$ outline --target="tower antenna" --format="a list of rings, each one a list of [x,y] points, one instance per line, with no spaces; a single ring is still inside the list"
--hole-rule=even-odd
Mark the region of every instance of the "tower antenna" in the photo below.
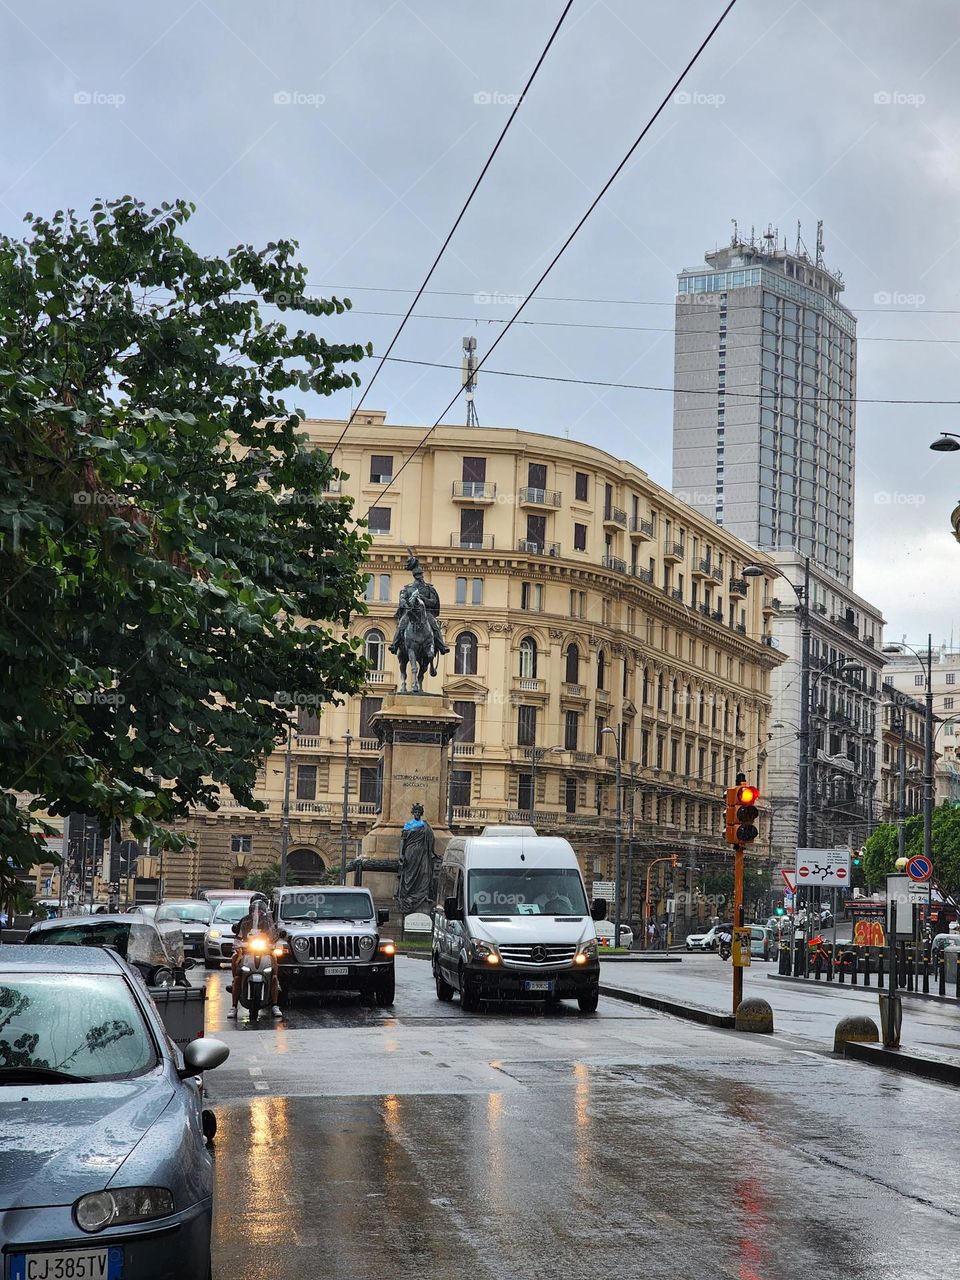
[[[817,221],[816,266],[822,267],[824,260],[823,219]]]
[[[477,375],[476,338],[472,336],[464,336],[463,341],[462,384],[465,393],[466,413],[466,426],[472,427],[480,426],[476,411],[474,396]]]

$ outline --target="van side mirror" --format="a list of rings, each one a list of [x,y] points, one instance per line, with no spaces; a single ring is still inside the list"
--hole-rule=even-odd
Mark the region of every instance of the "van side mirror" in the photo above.
[[[449,897],[444,899],[444,914],[447,921],[463,921],[463,911],[456,897]]]
[[[380,926],[384,925],[389,922],[390,914],[389,910],[383,909],[377,909],[377,925]]]
[[[598,898],[593,900],[591,907],[591,916],[594,921],[604,921],[607,917],[607,903],[605,899]]]

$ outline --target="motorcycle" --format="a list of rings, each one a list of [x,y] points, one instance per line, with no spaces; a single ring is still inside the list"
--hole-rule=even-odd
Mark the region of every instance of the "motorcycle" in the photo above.
[[[271,994],[275,968],[286,949],[283,943],[273,944],[267,934],[260,932],[251,932],[240,944],[242,955],[235,981],[239,982],[239,1003],[249,1011],[249,1022],[256,1024],[261,1008],[271,1006]]]
[[[731,953],[732,941],[722,936],[719,942],[718,951],[720,959],[724,961],[729,960]]]

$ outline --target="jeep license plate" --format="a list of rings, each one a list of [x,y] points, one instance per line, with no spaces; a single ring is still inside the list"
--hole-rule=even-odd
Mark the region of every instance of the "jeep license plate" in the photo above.
[[[525,980],[523,985],[524,991],[552,993],[555,983],[551,980]]]
[[[349,976],[349,966],[327,966],[324,971],[326,976]]]

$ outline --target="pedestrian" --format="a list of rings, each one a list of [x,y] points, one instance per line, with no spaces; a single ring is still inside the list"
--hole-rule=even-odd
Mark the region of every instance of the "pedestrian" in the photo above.
[[[647,936],[648,946],[652,948],[655,945],[657,930],[656,924],[651,920],[647,929]]]

